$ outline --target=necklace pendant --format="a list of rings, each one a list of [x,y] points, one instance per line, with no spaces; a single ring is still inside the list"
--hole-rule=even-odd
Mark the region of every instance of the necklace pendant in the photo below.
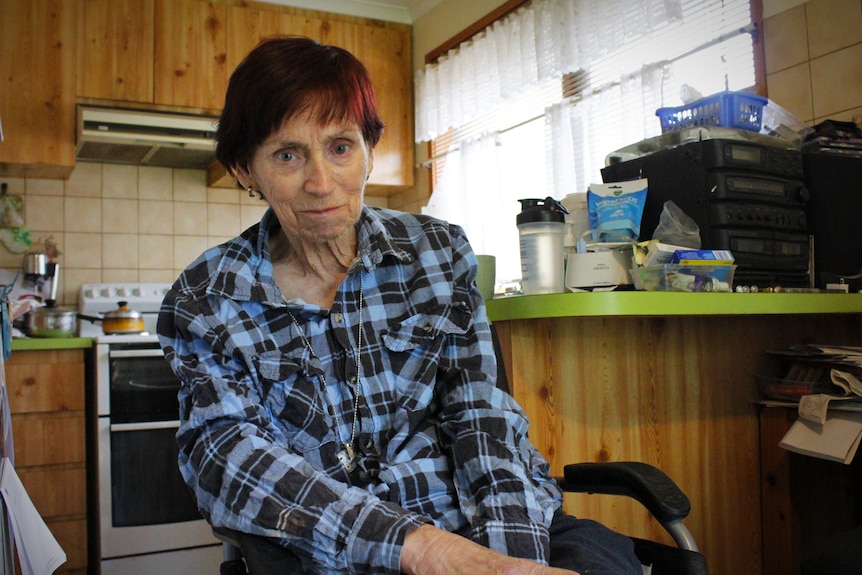
[[[352,445],[344,442],[344,449],[336,453],[337,457],[348,473],[354,471],[357,465],[357,459],[355,451]]]

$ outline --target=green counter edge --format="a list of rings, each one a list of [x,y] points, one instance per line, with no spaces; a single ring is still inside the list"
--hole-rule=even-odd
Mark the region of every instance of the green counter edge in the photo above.
[[[626,316],[702,316],[828,314],[862,314],[862,294],[824,293],[693,293],[673,292],[612,291],[608,292],[585,292],[524,296],[505,296],[485,302],[490,321],[571,317]]]
[[[11,352],[20,351],[58,350],[63,349],[84,349],[91,348],[94,342],[93,338],[81,337],[71,337],[67,338],[13,338],[11,341]]]

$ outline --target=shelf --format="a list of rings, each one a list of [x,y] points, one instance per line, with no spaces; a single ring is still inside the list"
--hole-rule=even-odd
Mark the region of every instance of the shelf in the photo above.
[[[698,293],[669,292],[621,291],[617,292],[585,292],[524,296],[506,296],[486,302],[488,316],[491,321],[500,321],[526,319],[572,317],[639,316],[713,316],[828,314],[862,314],[862,294],[820,293]]]

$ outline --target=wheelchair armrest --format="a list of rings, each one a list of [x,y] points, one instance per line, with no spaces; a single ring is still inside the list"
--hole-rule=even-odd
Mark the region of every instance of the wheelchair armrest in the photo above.
[[[564,466],[564,477],[557,479],[562,491],[618,495],[625,495],[636,499],[662,524],[681,520],[689,514],[691,507],[689,499],[669,476],[656,467],[640,462],[609,462],[605,463],[579,463]]]

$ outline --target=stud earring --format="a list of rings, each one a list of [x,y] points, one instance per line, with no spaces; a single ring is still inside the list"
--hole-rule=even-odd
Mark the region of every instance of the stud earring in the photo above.
[[[247,189],[248,196],[251,198],[255,198],[255,194],[253,188],[250,186],[248,186]]]

